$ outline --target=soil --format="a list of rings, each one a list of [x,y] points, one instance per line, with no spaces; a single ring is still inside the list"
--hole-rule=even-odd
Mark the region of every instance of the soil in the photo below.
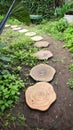
[[[57,99],[56,102],[51,105],[50,109],[44,112],[39,111],[30,109],[27,105],[25,100],[25,96],[23,91],[21,89],[21,95],[20,95],[18,103],[13,108],[6,112],[7,113],[12,113],[12,115],[17,116],[18,112],[26,118],[26,124],[24,121],[22,124],[16,121],[17,122],[13,123],[11,122],[9,127],[3,127],[2,125],[3,130],[36,130],[38,129],[36,128],[41,128],[37,130],[72,130],[73,130],[73,93],[72,89],[68,88],[67,84],[68,80],[68,79],[73,77],[73,74],[70,72],[69,71],[68,67],[72,60],[71,55],[71,54],[69,51],[69,50],[63,48],[64,43],[60,41],[55,40],[49,35],[44,35],[43,33],[44,40],[49,41],[50,43],[49,47],[46,48],[52,52],[54,56],[51,59],[47,60],[47,64],[48,64],[55,68],[56,70],[56,74],[54,78],[51,82],[57,95]],[[21,76],[24,81],[25,79],[25,74],[29,75],[30,68],[23,66],[23,71],[22,69]],[[31,78],[29,78],[30,82],[33,83],[37,83]],[[29,82],[27,86],[26,84],[26,89],[29,85]],[[26,125],[27,123],[27,127]]]
[[[68,15],[73,15],[73,11],[69,11],[64,14]]]

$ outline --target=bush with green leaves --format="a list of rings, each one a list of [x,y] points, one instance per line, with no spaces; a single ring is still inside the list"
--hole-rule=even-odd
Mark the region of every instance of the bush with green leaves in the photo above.
[[[13,8],[12,12],[10,12],[10,16],[17,19],[18,20],[24,23],[29,24],[30,23],[30,19],[29,14],[27,9],[23,3],[23,0],[16,0],[16,1]],[[7,0],[0,0],[0,6],[1,10],[0,11],[0,15],[5,15],[10,7],[13,1]]]
[[[70,51],[73,52],[73,24],[69,24],[71,25],[68,25],[67,29],[64,31],[63,36],[66,43],[64,46],[64,47],[69,48]]]
[[[24,83],[23,82],[19,77],[18,75],[4,74],[6,75],[1,75],[0,78],[0,112],[4,112],[4,110],[11,107],[13,103],[15,103],[18,99],[18,95],[20,94],[19,89],[24,87]]]
[[[66,12],[70,10],[73,10],[73,2],[68,3],[67,1],[66,3],[62,4],[62,6],[61,7],[57,7],[55,10],[55,16],[59,17],[63,17]]]
[[[38,28],[44,32],[48,34],[50,34],[55,37],[55,38],[60,40],[61,39],[63,38],[63,34],[64,30],[68,27],[68,23],[63,19],[58,19],[60,20],[50,21],[45,24],[42,24],[38,25]]]
[[[48,18],[49,16],[50,18],[52,14],[53,16],[54,12],[54,0],[48,0],[50,1],[46,0],[39,0],[41,1],[35,0],[23,0],[24,3],[29,10],[30,14],[36,14],[34,15],[39,14],[40,14]]]
[[[61,40],[63,40],[66,44],[65,43],[64,47],[69,48],[70,51],[73,52],[73,23],[69,24],[67,22],[65,19],[58,19],[60,20],[50,21],[45,24],[42,24],[38,25],[38,29],[39,29],[44,32],[48,34],[50,34],[55,38]]]

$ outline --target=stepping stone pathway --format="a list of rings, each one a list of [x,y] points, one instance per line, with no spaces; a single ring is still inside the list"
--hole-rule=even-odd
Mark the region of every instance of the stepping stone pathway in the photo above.
[[[25,29],[22,29],[17,32],[24,33],[28,31],[29,30]]]
[[[46,41],[38,41],[40,42],[36,42],[34,45],[34,46],[39,47],[47,47],[50,43]]]
[[[56,70],[52,67],[46,64],[39,64],[37,65],[30,70],[30,75],[34,80],[38,81],[42,81],[47,82],[52,80],[53,79],[56,72]]]
[[[53,55],[50,51],[46,50],[41,50],[39,51],[35,53],[34,52],[34,57],[35,55],[38,59],[42,60],[45,60],[46,58],[46,60],[52,57],[53,57]]]
[[[49,81],[53,80],[54,76],[56,72],[56,70],[52,67],[46,64],[39,64],[35,66],[30,70],[30,74],[29,75],[36,81],[42,81],[40,82],[39,82],[32,86],[28,87],[25,93],[26,102],[29,107],[33,109],[38,109],[36,110],[44,111],[48,109],[49,109],[49,108],[54,101],[55,103],[56,98],[56,94],[54,90],[52,85],[46,82],[51,82]],[[44,38],[40,36],[34,36],[35,35],[37,34],[34,32],[26,32],[29,30],[25,29],[21,29],[21,27],[16,26],[18,25],[14,25],[12,26],[11,27],[14,31],[17,31],[21,33],[25,33],[26,36],[30,36],[32,40],[33,40],[37,43],[34,44],[34,46],[39,47],[47,47],[50,43],[46,41],[40,41]],[[47,59],[52,57],[53,55],[50,51],[46,50],[41,50],[33,54],[34,55],[40,60],[44,60],[44,59],[48,60]],[[11,25],[6,25],[6,27],[10,27],[10,26]],[[34,37],[32,37],[33,35]]]
[[[36,83],[35,85],[28,87],[25,94],[26,102],[27,104],[30,108],[39,110],[44,111],[48,109],[53,102],[55,102],[56,98],[56,94],[54,90],[52,85],[48,83],[44,82],[38,82],[40,83]]]
[[[31,39],[35,41],[39,41],[43,39],[43,37],[39,36],[35,36],[31,38]]]
[[[27,36],[30,36],[31,37],[37,34],[34,32],[28,32],[24,34]]]

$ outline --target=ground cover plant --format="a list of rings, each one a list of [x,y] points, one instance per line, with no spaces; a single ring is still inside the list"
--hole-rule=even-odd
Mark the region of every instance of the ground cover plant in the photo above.
[[[24,83],[23,82],[19,77],[18,75],[22,68],[22,65],[30,66],[30,67],[36,64],[38,60],[33,56],[33,53],[37,51],[38,49],[35,47],[32,48],[32,46],[34,42],[34,41],[31,40],[31,38],[29,38],[23,34],[17,33],[19,32],[15,33],[11,30],[9,29],[3,33],[0,38],[0,58],[1,56],[0,61],[0,68],[1,66],[0,75],[0,86],[3,86],[1,87],[0,88],[0,98],[1,98],[0,102],[0,106],[1,112],[4,112],[5,109],[12,106],[13,103],[17,101],[18,97],[16,96],[19,95],[19,89],[24,87]],[[3,44],[4,43],[6,44]]]
[[[24,84],[22,80],[17,76],[12,74],[13,75],[9,74],[3,74],[5,75],[1,75],[0,78],[0,113],[5,112],[3,111],[7,108],[10,108],[14,102],[15,103],[17,101],[18,97],[17,95],[21,94],[19,93],[19,89],[24,87]]]

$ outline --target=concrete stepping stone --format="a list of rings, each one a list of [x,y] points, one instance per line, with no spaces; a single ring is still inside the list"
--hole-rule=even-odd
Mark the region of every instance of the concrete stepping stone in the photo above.
[[[10,27],[10,25],[8,24],[6,24],[5,27],[6,28]]]
[[[39,41],[35,43],[34,46],[39,47],[47,47],[50,43],[46,41]]]
[[[17,28],[19,26],[17,25],[12,25],[11,28]]]
[[[30,74],[29,75],[36,81],[43,81],[47,82],[52,80],[53,79],[56,72],[56,70],[52,67],[46,64],[39,64],[37,65],[30,70]]]
[[[31,39],[35,41],[39,41],[43,39],[43,37],[39,36],[35,36],[31,38]]]
[[[28,31],[27,29],[23,29],[19,30],[20,33],[24,33]]]
[[[25,93],[26,102],[27,104],[30,108],[42,111],[44,111],[48,109],[49,109],[49,108],[54,101],[55,103],[56,98],[56,94],[54,90],[52,85],[48,83],[44,82],[38,82],[40,83],[36,83],[35,85],[28,87]]]
[[[12,29],[15,31],[17,31],[21,29],[21,27],[16,27]]]
[[[37,34],[34,32],[28,32],[24,34],[27,36],[30,36],[31,37]]]
[[[45,60],[46,58],[46,60],[52,57],[53,57],[53,55],[50,51],[46,50],[41,50],[39,51],[35,53],[34,52],[34,56],[35,56],[40,60]]]

